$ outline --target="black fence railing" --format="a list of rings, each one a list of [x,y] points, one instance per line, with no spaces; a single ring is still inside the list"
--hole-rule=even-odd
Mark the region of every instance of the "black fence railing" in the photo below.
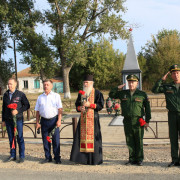
[[[24,126],[28,128],[32,133],[32,137],[24,137],[27,138],[37,138],[38,140],[37,133],[35,126],[36,123],[32,122],[27,122],[30,120],[34,118],[35,118],[35,112],[33,106],[34,108],[35,104],[35,100],[31,100],[30,102],[32,106],[31,106],[32,108],[30,109],[26,112],[24,112],[24,118],[26,122],[25,121]],[[169,139],[169,137],[161,137],[159,132],[159,128],[158,128],[161,123],[168,123],[168,121],[151,121],[150,124],[149,131],[153,133],[153,137],[146,137],[143,139]],[[163,107],[165,110],[166,103],[165,98],[149,98],[151,107]],[[77,124],[77,120],[76,118],[72,118],[72,122],[62,122],[65,126],[61,128],[60,127],[60,132],[70,125],[72,125],[73,136],[72,138],[66,137],[60,138],[63,139],[73,139],[76,130]],[[68,108],[73,109],[75,108],[74,103],[74,101],[70,100],[71,101],[67,101],[63,102],[63,108]],[[2,131],[4,130],[0,127],[0,133],[1,133],[3,138],[5,138],[6,131]],[[150,125],[155,123],[155,127],[151,127],[154,125]],[[1,124],[3,122],[0,122],[0,126]],[[169,134],[168,132],[165,134]]]
[[[165,98],[149,98],[151,108],[152,107],[166,107],[166,102]]]
[[[159,127],[162,127],[162,125],[159,126],[159,124],[166,123],[168,124],[168,121],[151,121],[150,124],[150,125],[147,129],[149,130],[147,131],[152,131],[153,135],[153,137],[144,137],[144,139],[169,139],[169,134],[169,132],[166,133],[168,136],[163,137],[161,136],[160,135],[159,131]],[[155,126],[153,129],[151,124],[155,124]]]
[[[151,120],[150,125],[148,128],[148,133],[144,134],[147,136],[143,138],[146,139],[169,139],[168,132],[165,134],[168,136],[161,136],[159,132],[159,127],[162,127],[162,123],[168,123],[168,121],[152,121]],[[64,126],[60,128],[60,134],[66,127],[71,126],[72,126],[73,137],[62,137],[59,139],[73,139],[74,137],[77,125],[77,118],[72,118],[72,122],[62,122],[62,126],[63,124]],[[41,137],[37,137],[36,123],[32,122],[25,122],[24,125],[26,127],[32,132],[32,136],[27,136],[29,137],[24,136],[25,139],[41,139]],[[1,130],[2,138],[7,138],[6,135],[6,131],[3,131],[2,127]],[[150,133],[152,137],[148,137],[147,134]],[[155,126],[153,125],[154,123],[155,125]],[[150,131],[151,132],[153,133],[151,134]],[[0,123],[1,125],[1,121]],[[153,126],[155,127],[152,127]]]
[[[24,122],[24,127],[26,127],[32,132],[32,136],[27,136],[29,137],[24,136],[25,139],[41,139],[41,137],[37,137],[37,133],[36,124],[35,122]],[[60,139],[73,139],[74,137],[77,125],[77,118],[72,118],[72,122],[62,122],[62,125],[65,125],[61,128],[60,129],[60,134],[66,127],[71,126],[72,126],[73,137],[60,137]],[[2,124],[2,122],[0,122],[1,126],[1,130],[2,138],[6,138],[6,129],[3,129]]]

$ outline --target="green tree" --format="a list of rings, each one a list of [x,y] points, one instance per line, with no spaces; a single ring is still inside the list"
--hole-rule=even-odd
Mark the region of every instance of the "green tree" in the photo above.
[[[118,51],[114,51],[112,43],[111,45],[108,40],[102,39],[100,42],[96,43],[92,50],[92,56],[88,58],[88,62],[87,65],[88,69],[91,74],[94,74],[95,83],[98,88],[103,89],[109,89],[109,87],[115,83],[115,84],[120,83],[122,66],[124,61],[123,56],[123,55],[118,53]]]
[[[152,36],[152,41],[148,42],[144,48],[142,49],[142,53],[147,62],[146,64],[148,68],[145,75],[147,81],[149,82],[150,86],[152,86],[156,80],[168,72],[169,68],[172,64],[179,63],[180,63],[180,34],[175,30],[161,30],[156,36]]]
[[[87,63],[84,65],[75,63],[70,73],[70,78],[71,86],[72,88],[77,90],[82,88],[82,84],[83,76],[87,73],[94,74],[95,87],[101,89],[108,89],[112,86],[117,84],[120,83],[121,77],[121,72],[125,57],[122,53],[120,53],[116,50],[113,49],[113,45],[107,40],[103,38],[103,39],[98,42],[94,43],[92,41],[88,42],[88,47],[87,56],[88,54]]]
[[[125,28],[126,22],[122,20],[121,13],[125,12],[125,8],[123,6],[124,0],[91,0],[93,1],[85,0],[48,0],[52,10],[48,10],[44,13],[47,19],[47,22],[54,32],[51,39],[51,44],[56,47],[60,60],[62,68],[63,75],[64,89],[64,98],[70,98],[69,73],[74,63],[81,63],[85,64],[87,61],[87,51],[85,43],[91,37],[97,38],[103,34],[109,34],[112,39],[123,38],[127,38],[127,32]]]
[[[139,64],[139,65],[142,72],[142,86],[144,90],[149,89],[148,76],[149,78],[148,73],[149,73],[148,70],[147,60],[143,55],[141,51],[140,54],[139,52],[137,56]]]
[[[0,93],[4,93],[8,79],[13,75],[14,71],[14,65],[12,61],[12,59],[10,59],[7,61],[4,60],[3,57],[8,46],[8,33],[7,28],[8,20],[7,15],[9,10],[8,8],[8,4],[6,0],[1,0],[0,3],[0,70],[1,74],[0,77],[1,91]]]
[[[48,42],[46,41],[44,37],[39,34],[34,33],[36,32],[30,32],[28,38],[24,37],[19,43],[19,45],[18,50],[23,53],[23,58],[21,61],[21,63],[27,64],[31,66],[31,72],[34,73],[40,74],[41,79],[42,81],[47,78],[52,78],[59,67],[58,63],[55,60],[55,56],[53,52],[49,46],[48,47]]]
[[[57,68],[58,68],[58,64],[55,61],[55,55],[49,45],[47,37],[43,35],[36,32],[36,27],[38,23],[40,23],[44,22],[44,19],[40,11],[34,10],[34,4],[33,0],[9,0],[8,6],[9,8],[8,19],[9,17],[9,27],[11,34],[11,36],[18,44],[17,50],[23,55],[23,59],[21,59],[21,63],[23,63],[27,64],[31,66],[31,72],[34,73],[40,74],[41,79],[43,80],[46,78],[50,78],[55,75],[54,74]]]
[[[7,22],[7,18],[8,8],[7,1],[3,0],[1,0],[0,3],[0,62],[2,59],[2,55],[4,54],[8,44],[7,41],[8,41],[8,37],[6,28]]]
[[[0,62],[0,70],[1,74],[0,81],[2,86],[0,87],[2,88],[1,91],[4,92],[6,88],[7,83],[9,78],[11,78],[14,73],[14,65],[12,59],[7,60],[9,61],[4,61],[3,58]]]

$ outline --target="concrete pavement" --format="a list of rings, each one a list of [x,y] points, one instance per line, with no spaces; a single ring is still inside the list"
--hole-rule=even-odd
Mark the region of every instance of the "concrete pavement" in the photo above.
[[[76,172],[66,172],[59,170],[59,172],[38,171],[27,170],[9,169],[8,169],[0,169],[0,178],[3,180],[41,180],[39,179],[48,180],[69,180],[67,179],[76,180],[82,179],[85,180],[91,180],[89,179],[98,180],[102,179],[104,180],[108,180],[112,179],[117,180],[126,180],[130,179],[137,180],[145,180],[143,179],[150,180],[171,180],[169,179],[175,180],[179,180],[179,176],[174,174],[156,174],[148,173],[150,174],[136,173],[120,173],[110,174],[92,173]]]

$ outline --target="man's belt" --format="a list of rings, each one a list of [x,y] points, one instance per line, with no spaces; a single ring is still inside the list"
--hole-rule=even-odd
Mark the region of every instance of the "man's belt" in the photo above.
[[[47,118],[41,117],[41,119],[46,120],[48,121],[58,117],[58,115],[55,116],[51,118]]]

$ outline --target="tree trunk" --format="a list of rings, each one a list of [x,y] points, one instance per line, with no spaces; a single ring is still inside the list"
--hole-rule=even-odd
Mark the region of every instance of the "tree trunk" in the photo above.
[[[62,67],[63,75],[63,83],[64,97],[66,99],[71,99],[70,89],[69,82],[69,73],[71,69],[71,67],[64,66],[66,67]]]
[[[3,83],[1,76],[0,79],[0,95],[3,95],[7,89],[6,87],[8,86],[4,85],[4,81]]]
[[[43,83],[46,78],[42,69],[40,71],[40,77],[42,81]]]

